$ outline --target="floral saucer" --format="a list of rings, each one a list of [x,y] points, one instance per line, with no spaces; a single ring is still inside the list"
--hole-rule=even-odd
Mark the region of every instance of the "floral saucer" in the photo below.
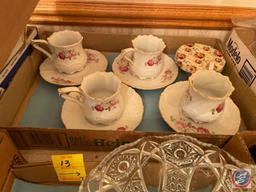
[[[117,75],[122,82],[132,87],[139,89],[150,90],[159,89],[164,87],[174,82],[178,75],[178,68],[174,61],[170,57],[165,54],[162,55],[164,55],[163,59],[164,65],[162,70],[160,74],[155,78],[142,80],[132,74],[129,68],[129,62],[123,58],[121,54],[117,57],[116,57],[113,63],[112,68],[113,72]],[[131,54],[126,56],[131,57]]]
[[[208,134],[232,135],[236,134],[239,129],[241,120],[240,117],[240,112],[238,108],[230,98],[227,99],[225,108],[223,113],[221,117],[215,121],[211,123],[196,123],[183,115],[180,107],[180,103],[183,96],[189,85],[188,81],[182,81],[169,86],[163,91],[160,97],[159,104],[160,113],[167,124],[173,129],[177,132],[189,133]]]
[[[107,60],[103,54],[98,51],[89,49],[84,49],[87,54],[88,59],[87,64],[87,65],[82,71],[74,73],[75,74],[69,74],[59,73],[56,69],[52,64],[50,58],[45,59],[43,63],[40,66],[40,75],[41,75],[43,79],[52,84],[54,84],[64,86],[80,85],[81,81],[82,81],[83,77],[94,72],[99,71],[105,71],[107,67]]]
[[[62,107],[61,118],[63,123],[67,129],[75,129],[98,130],[107,130],[128,131],[132,131],[139,125],[142,120],[143,114],[144,109],[142,100],[139,94],[137,94],[135,90],[130,87],[126,85],[122,84],[121,89],[121,95],[123,96],[125,103],[125,108],[121,117],[121,118],[110,125],[96,125],[92,124],[85,118],[82,110],[80,106],[73,102],[66,100],[63,105]],[[77,93],[71,93],[75,95]]]

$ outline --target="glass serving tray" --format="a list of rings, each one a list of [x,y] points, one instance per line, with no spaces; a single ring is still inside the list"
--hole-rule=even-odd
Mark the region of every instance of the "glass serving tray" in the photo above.
[[[256,179],[255,171],[256,166],[243,163],[239,161],[227,152],[213,145],[202,142],[192,137],[178,134],[174,134],[167,136],[157,136],[145,137],[131,143],[120,146],[108,154],[88,175],[80,187],[80,192],[149,192],[153,191],[174,192],[202,192],[211,191],[215,192],[248,191],[256,191],[255,185]]]

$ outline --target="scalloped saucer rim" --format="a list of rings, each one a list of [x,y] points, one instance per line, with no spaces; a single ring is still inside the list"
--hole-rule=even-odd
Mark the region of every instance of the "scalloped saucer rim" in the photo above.
[[[182,96],[185,92],[188,86],[188,81],[181,81],[176,83],[169,86],[161,93],[159,101],[159,108],[161,115],[164,120],[171,128],[177,132],[182,132],[204,134],[212,134],[229,135],[233,135],[237,133],[239,129],[241,121],[239,109],[230,97],[226,101],[226,106],[224,112],[220,118],[215,121],[211,123],[196,123],[183,115],[180,107],[180,103]]]
[[[162,70],[159,75],[155,78],[149,79],[143,79],[145,80],[140,79],[133,75],[129,72],[129,66],[128,61],[120,61],[123,59],[121,54],[118,55],[114,60],[112,67],[113,72],[118,76],[123,83],[130,86],[138,89],[149,90],[153,90],[162,88],[167,86],[174,82],[178,76],[178,67],[172,58],[168,56],[169,55],[163,53],[164,57],[164,66]],[[121,64],[119,63],[122,62]]]
[[[135,90],[128,86],[122,83],[121,90],[121,94],[123,95],[125,103],[125,108],[121,118],[109,125],[95,125],[90,123],[84,116],[79,105],[67,100],[63,103],[62,107],[61,116],[62,121],[66,129],[74,129],[97,130],[107,130],[128,131],[132,131],[138,127],[141,122],[143,118],[144,110],[143,102],[141,97]],[[126,117],[130,116],[130,118]],[[71,93],[74,94],[76,93]]]
[[[40,66],[40,74],[43,79],[49,83],[62,86],[69,86],[80,85],[81,81],[82,81],[83,77],[94,72],[99,71],[106,71],[108,63],[108,62],[105,56],[100,52],[96,50],[89,49],[85,49],[83,50],[87,52],[87,54],[89,53],[88,57],[87,66],[81,71],[77,72],[73,74],[69,74],[59,73],[55,67],[51,64],[50,58],[46,58],[42,63]]]

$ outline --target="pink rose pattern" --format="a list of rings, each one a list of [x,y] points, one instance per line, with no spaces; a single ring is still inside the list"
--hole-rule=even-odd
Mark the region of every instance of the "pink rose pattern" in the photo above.
[[[129,61],[128,61],[124,58],[123,58],[119,60],[118,65],[119,67],[118,68],[120,72],[120,73],[124,74],[128,72],[129,70]],[[129,56],[131,60],[134,60],[134,54],[132,54]]]
[[[190,101],[192,101],[192,97],[191,93],[189,89],[187,89],[186,92],[185,96],[187,100],[188,99]]]
[[[119,67],[118,68],[121,73],[127,73],[129,70],[129,61],[125,60],[127,59],[122,58],[119,62],[118,65]],[[151,66],[158,65],[160,62],[162,56],[160,55],[158,56],[148,60],[145,64],[147,66]],[[130,58],[131,60],[135,59],[134,58],[133,59],[134,55],[131,55]]]
[[[62,83],[69,84],[74,83],[72,81],[63,79],[64,78],[56,77],[51,77],[52,80],[56,83]]]
[[[97,104],[96,105],[91,107],[92,110],[94,111],[101,112],[106,111],[110,111],[116,108],[116,106],[119,102],[119,100],[111,100],[108,102],[104,103],[104,102]]]
[[[122,73],[127,73],[129,70],[129,62],[125,59],[121,59],[118,64],[119,67],[118,68],[121,74]],[[162,79],[161,82],[166,82],[164,81],[171,80],[173,77],[173,73],[171,69],[167,69],[164,73],[161,79]],[[161,54],[158,58],[159,59],[158,63],[161,59]],[[131,57],[133,57],[132,55]]]
[[[70,50],[63,50],[57,54],[57,57],[62,60],[69,59],[69,60],[76,59],[78,55],[79,57],[80,53],[75,51],[76,50],[72,49]]]
[[[162,82],[164,82],[168,80],[171,80],[173,76],[173,73],[171,69],[167,69],[164,73],[162,78]]]
[[[212,47],[206,45],[202,45],[202,44],[198,47],[199,44],[193,43],[188,43],[188,44],[181,46],[178,50],[176,54],[176,57],[177,65],[183,69],[191,73],[192,73],[196,72],[197,68],[197,66],[201,66],[198,68],[203,68],[208,69],[212,61],[214,64],[214,70],[216,70],[220,67],[224,65],[223,59],[224,60],[223,54],[219,51],[219,50],[211,48]],[[206,57],[207,54],[211,55],[211,57]],[[194,60],[194,63],[190,62]]]
[[[152,58],[148,60],[145,64],[147,66],[151,66],[158,65],[160,63],[161,59],[162,56],[160,55],[157,56]]]
[[[182,53],[178,52],[177,54],[177,58],[181,60],[185,59],[186,57],[186,55]]]
[[[211,110],[212,111],[212,115],[214,115],[216,110],[217,114],[218,113],[222,112],[224,108],[225,104],[224,102],[223,102],[219,104],[216,108]]]
[[[186,45],[189,47],[193,47],[194,45],[194,43],[187,43]]]
[[[181,117],[180,119],[176,119],[175,117],[171,116],[170,117],[171,121],[172,121],[176,124],[177,128],[181,130],[181,132],[187,133],[191,133],[191,132],[195,133],[204,134],[214,134],[214,132],[212,131],[210,132],[208,128],[202,127],[198,127],[194,125],[186,119]]]
[[[129,126],[125,125],[121,127],[119,127],[115,130],[120,131],[125,131],[129,128],[127,127]]]
[[[87,62],[89,63],[94,62],[98,63],[99,62],[99,58],[97,58],[97,55],[89,52],[87,52]]]
[[[118,66],[120,72],[123,73],[127,73],[129,70],[129,63],[126,59],[122,58],[119,62],[118,64],[119,68]]]

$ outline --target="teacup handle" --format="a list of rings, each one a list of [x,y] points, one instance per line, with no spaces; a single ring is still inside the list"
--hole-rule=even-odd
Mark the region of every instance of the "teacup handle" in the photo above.
[[[121,52],[121,57],[125,59],[132,65],[133,65],[133,61],[129,58],[127,56],[128,53],[134,52],[134,48],[125,48],[127,49],[123,49]]]
[[[58,88],[58,92],[59,94],[63,99],[71,101],[81,106],[82,106],[85,100],[85,96],[83,92],[80,87],[66,87],[62,88]],[[69,94],[73,92],[78,93],[81,97],[80,96],[81,100],[78,100],[80,99],[74,96],[72,96]]]
[[[50,58],[52,58],[52,54],[47,51],[39,46],[38,44],[47,44],[45,45],[49,46],[49,44],[46,40],[40,39],[34,39],[36,40],[32,40],[31,45],[32,43],[32,46],[40,51],[46,55]]]

